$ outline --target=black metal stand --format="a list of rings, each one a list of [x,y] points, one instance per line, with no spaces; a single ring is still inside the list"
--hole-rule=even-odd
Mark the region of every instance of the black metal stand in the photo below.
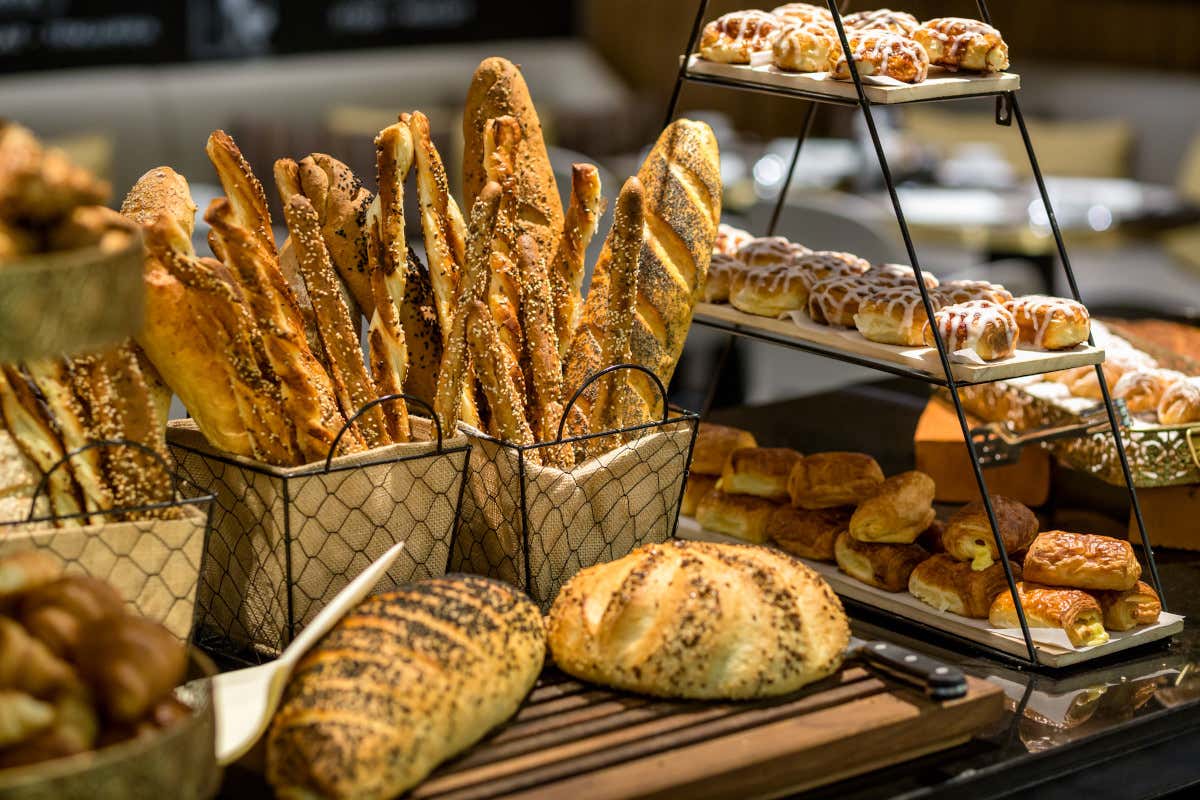
[[[862,111],[887,189],[928,319],[934,319],[935,312],[873,115],[872,108],[854,59],[848,59],[849,72],[856,91],[856,98],[835,97],[812,92],[689,73],[689,60],[697,45],[708,4],[706,0],[700,0],[690,39],[681,63],[664,126],[673,120],[683,83],[692,82],[812,100],[801,127],[788,173],[776,201],[767,234],[773,234],[801,148],[811,126],[817,103],[858,106]],[[1016,581],[998,525],[984,474],[958,390],[959,381],[955,378],[945,344],[940,337],[933,337],[944,377],[895,370],[831,349],[787,343],[792,346],[828,357],[904,375],[948,388],[971,460],[974,474],[1015,604],[1028,655],[1027,663],[1035,667],[1039,664],[1037,652],[1016,587]],[[1045,208],[1071,292],[1075,300],[1082,301],[1065,246],[1015,92],[989,91],[966,95],[972,97],[993,96],[997,98],[996,123],[1008,127],[1015,118]],[[1095,366],[1102,392],[1110,430],[1113,434],[1131,504],[1141,538],[1141,549],[1156,591],[1164,597],[1151,543],[1146,531],[1121,436],[1118,416],[1104,378],[1101,364]],[[848,54],[851,50],[836,0],[827,0],[843,51]],[[985,0],[977,0],[980,18],[991,24]]]

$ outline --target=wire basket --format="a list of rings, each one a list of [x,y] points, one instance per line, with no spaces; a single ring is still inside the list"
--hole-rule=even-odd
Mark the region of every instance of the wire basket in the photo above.
[[[662,542],[674,535],[688,467],[697,430],[698,415],[684,411],[672,415],[662,383],[652,371],[638,365],[619,364],[595,373],[578,389],[565,408],[556,440],[518,447],[461,424],[474,449],[452,568],[502,579],[526,591],[545,611],[566,581],[582,568],[622,557],[641,545]],[[610,431],[563,438],[563,425],[574,403],[592,383],[609,373],[623,368],[642,372],[651,378],[663,399],[663,419]],[[539,454],[551,448],[582,444],[594,445],[601,453],[565,471],[542,463]]]
[[[82,574],[108,581],[125,600],[130,611],[159,622],[181,640],[188,641],[193,627],[198,587],[213,497],[174,472],[158,451],[129,440],[101,440],[70,451],[44,473],[30,500],[30,509],[25,519],[0,521],[0,555],[27,549],[44,549],[63,559],[68,573]],[[86,451],[123,446],[139,450],[159,465],[172,479],[172,499],[166,502],[103,510],[104,521],[91,521],[96,512],[65,515],[38,515],[39,503],[52,474]]]
[[[215,496],[204,574],[201,578],[196,643],[213,653],[251,663],[275,657],[346,584],[390,547],[403,539],[406,549],[375,590],[382,591],[402,583],[444,575],[461,506],[470,448],[464,435],[444,440],[440,425],[427,404],[409,395],[387,395],[363,406],[337,434],[325,462],[284,469],[214,450],[190,420],[172,422],[167,441],[185,477]],[[410,417],[415,440],[334,458],[340,439],[359,416],[380,403],[402,399],[431,411],[429,419]]]

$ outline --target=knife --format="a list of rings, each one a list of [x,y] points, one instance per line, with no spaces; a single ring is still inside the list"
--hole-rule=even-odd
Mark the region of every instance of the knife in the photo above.
[[[846,652],[847,659],[857,659],[869,667],[921,690],[932,699],[940,701],[952,700],[965,696],[967,692],[967,682],[964,673],[959,669],[895,644],[881,641],[866,641],[852,636]]]

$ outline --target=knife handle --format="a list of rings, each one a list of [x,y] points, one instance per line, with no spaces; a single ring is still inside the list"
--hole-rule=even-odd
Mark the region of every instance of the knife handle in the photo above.
[[[967,682],[962,670],[889,642],[874,641],[864,643],[859,651],[860,658],[869,666],[923,690],[931,698],[937,700],[950,700],[965,696],[967,692]]]

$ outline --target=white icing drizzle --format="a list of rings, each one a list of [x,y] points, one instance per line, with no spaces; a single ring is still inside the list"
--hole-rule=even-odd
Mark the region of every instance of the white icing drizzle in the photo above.
[[[854,12],[843,17],[844,25],[848,28],[865,31],[870,30],[881,30],[908,36],[921,25],[911,13],[899,11],[884,8],[876,10]]]
[[[917,283],[915,276],[915,272],[911,266],[885,263],[873,266],[863,277],[878,287],[906,286],[916,287]],[[939,287],[939,280],[932,274],[923,270],[923,280],[927,289],[933,289]]]
[[[881,30],[855,31],[849,38],[852,56],[862,75],[879,75],[912,82],[922,82],[926,77],[930,57],[918,43],[904,36]],[[833,72],[839,76],[849,73],[844,53],[835,64]],[[915,71],[911,76],[899,70],[908,65],[910,61]]]
[[[810,250],[802,245],[796,244],[781,236],[751,238],[738,248],[736,257],[745,264],[753,267],[795,263],[797,259],[810,253]]]
[[[701,41],[703,50],[729,50],[734,52],[743,60],[748,60],[754,52],[769,51],[781,28],[781,18],[759,10],[732,11],[707,24]]]
[[[704,298],[706,302],[724,302],[728,300],[730,286],[733,275],[747,267],[733,256],[717,252],[712,256],[704,290]]]
[[[714,254],[719,253],[729,256],[734,256],[740,247],[754,238],[749,232],[724,223],[718,225],[718,230],[713,247]]]
[[[809,296],[809,315],[813,320],[826,324],[845,327],[854,327],[853,316],[857,313],[860,303],[871,295],[873,287],[858,276],[827,279],[812,286]]]
[[[869,262],[849,253],[834,251],[813,251],[799,257],[795,263],[802,270],[806,284],[810,288],[817,283],[830,278],[849,277],[862,274],[870,268]]]
[[[862,303],[862,310],[890,317],[900,316],[899,327],[905,331],[911,331],[918,318],[924,323],[927,319],[921,294],[915,286],[893,286],[875,290],[867,300]],[[929,296],[935,313],[939,306],[939,302],[937,296]]]
[[[1012,300],[1012,294],[1001,285],[981,280],[956,280],[943,283],[938,287],[938,292],[948,303],[955,304],[968,302],[972,300],[988,300],[992,302],[1002,304]]]
[[[1031,344],[1036,348],[1043,348],[1047,331],[1054,322],[1068,322],[1080,316],[1086,321],[1088,317],[1087,309],[1080,303],[1064,298],[1042,295],[1026,295],[1010,301],[1005,304],[1020,325],[1028,325],[1033,332]]]
[[[1004,346],[995,348],[1006,355],[1012,352],[1018,333],[1017,324],[1011,313],[1001,305],[987,300],[975,300],[949,306],[935,311],[934,329],[950,351],[969,349],[979,352],[979,345],[985,336],[989,337],[1000,336]]]
[[[817,5],[800,2],[791,2],[773,8],[771,14],[782,18],[804,22],[822,21],[828,23],[832,23],[832,16],[828,9]]]

